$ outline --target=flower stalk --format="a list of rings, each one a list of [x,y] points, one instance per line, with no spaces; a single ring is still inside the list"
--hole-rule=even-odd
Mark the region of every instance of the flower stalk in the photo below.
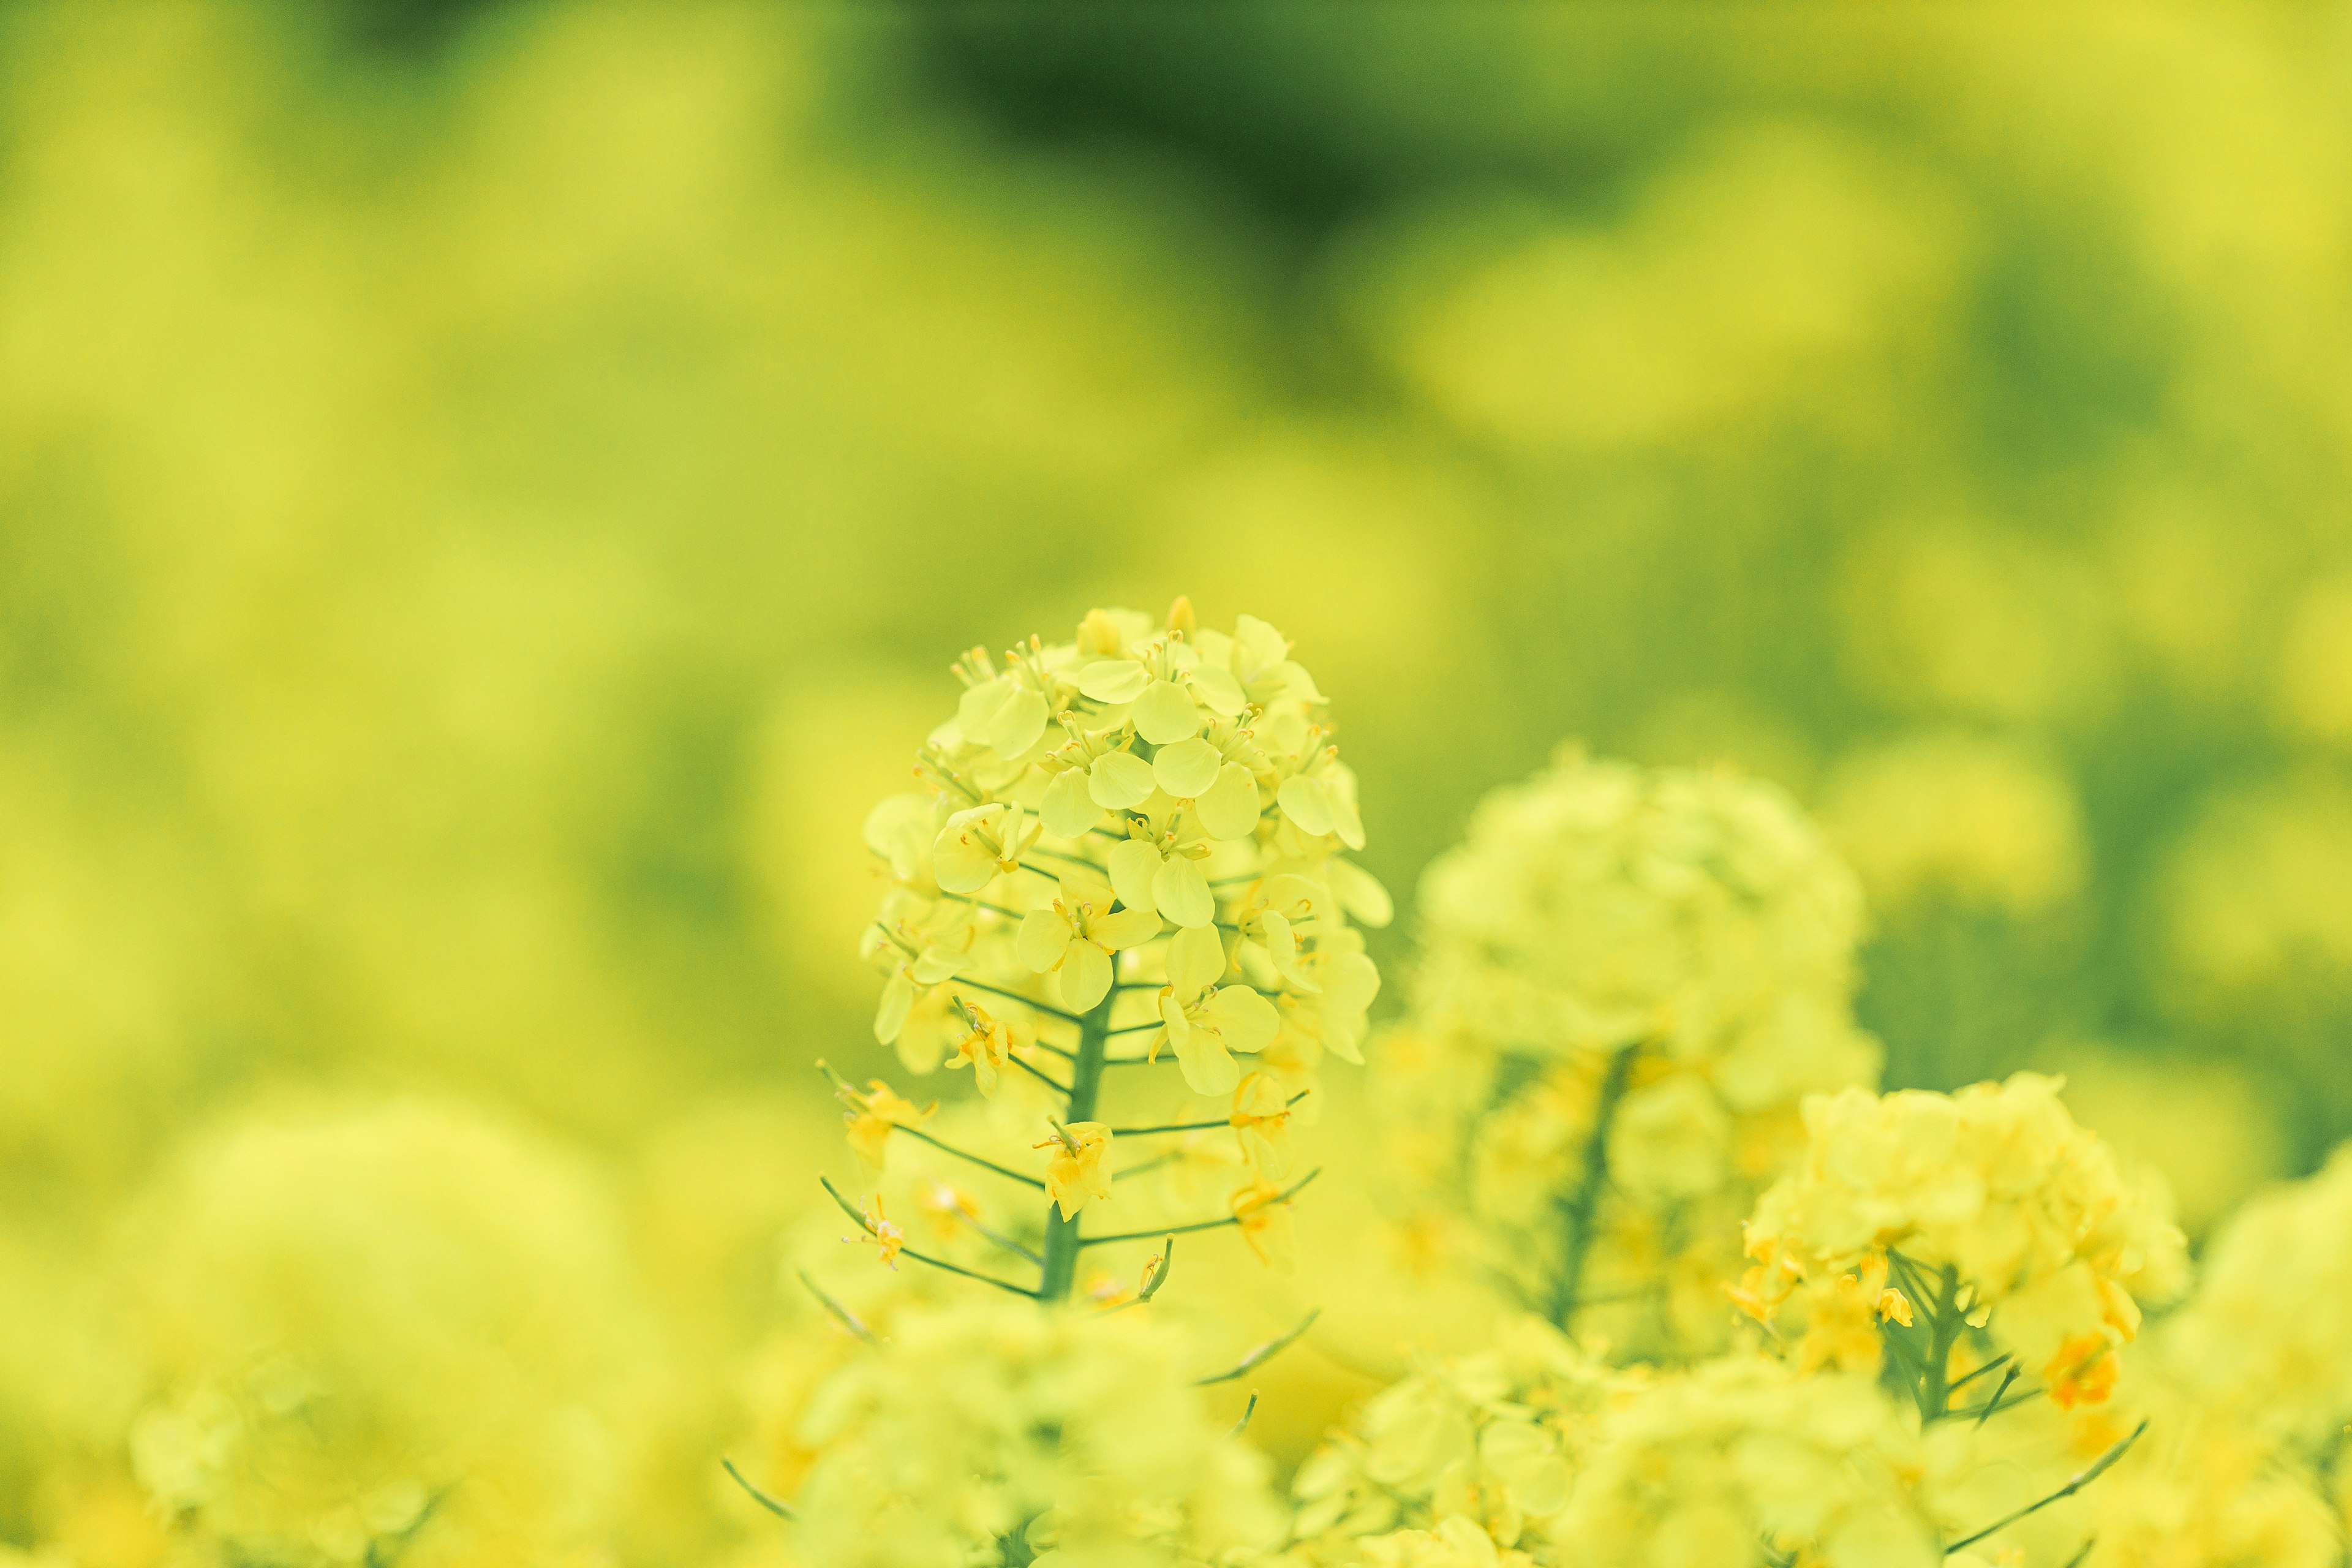
[[[1078,1022],[1078,1043],[1073,1055],[1072,1079],[1066,1090],[1066,1121],[1093,1121],[1099,1096],[1112,1011],[1118,992],[1108,992]],[[1065,1215],[1057,1206],[1048,1205],[1038,1299],[1048,1303],[1067,1300],[1074,1284],[1079,1254],[1084,1244],[1081,1236],[1082,1214]]]

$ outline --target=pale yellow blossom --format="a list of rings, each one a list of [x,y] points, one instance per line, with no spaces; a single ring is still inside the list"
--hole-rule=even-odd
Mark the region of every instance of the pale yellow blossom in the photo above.
[[[1217,985],[1227,965],[1217,931],[1208,926],[1181,930],[1171,943],[1167,959],[1169,983],[1158,999],[1162,1028],[1154,1036],[1149,1053],[1155,1056],[1163,1044],[1173,1049],[1188,1086],[1196,1093],[1221,1096],[1234,1090],[1241,1070],[1230,1053],[1254,1054],[1265,1049],[1279,1030],[1282,1019],[1274,1005],[1247,984]]]
[[[1114,900],[1110,889],[1066,877],[1051,907],[1028,912],[1018,930],[1017,951],[1022,963],[1036,973],[1054,973],[1063,1004],[1078,1014],[1090,1010],[1108,994],[1114,977],[1113,954],[1149,942],[1161,930],[1160,917],[1146,909],[1112,907]]]

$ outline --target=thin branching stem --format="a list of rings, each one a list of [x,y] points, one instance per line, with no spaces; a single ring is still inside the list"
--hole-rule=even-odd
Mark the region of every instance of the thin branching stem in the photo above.
[[[1163,1235],[1187,1234],[1240,1225],[1242,1216],[1236,1215],[1171,1227],[1085,1237],[1078,1243],[1081,1247],[1146,1239]],[[1318,1167],[1269,1202],[1286,1202],[1320,1174]]]
[[[1996,1413],[2002,1408],[2002,1398],[2019,1374],[2019,1369],[2013,1363],[2006,1371],[1990,1399],[1976,1411],[1976,1425],[1980,1427]]]
[[[1016,1056],[1007,1058],[1012,1065],[1029,1074],[1066,1098],[1070,1093],[1069,1088],[1037,1068]]]
[[[1181,1123],[1165,1124],[1136,1128],[1119,1128],[1112,1130],[1115,1137],[1136,1137],[1227,1128],[1233,1125],[1230,1117]],[[1308,1091],[1303,1090],[1286,1100],[1286,1110],[1307,1097]]]
[[[1304,1335],[1319,1318],[1321,1308],[1310,1310],[1299,1323],[1284,1334],[1256,1346],[1244,1355],[1235,1365],[1223,1372],[1194,1379],[1195,1386],[1205,1386],[1237,1380],[1282,1352]]]
[[[806,1269],[800,1269],[797,1274],[803,1285],[835,1320],[856,1337],[868,1343],[879,1343],[875,1332],[837,1300],[820,1287]]]
[[[2093,1464],[2051,1493],[1944,1549],[1947,1556],[1977,1543],[2042,1509],[2082,1490],[2122,1458],[2147,1429],[2150,1423],[2145,1418],[2133,1431],[2105,1452]]]
[[[1103,864],[1080,857],[1034,846],[1025,853],[1036,855],[1086,869],[1100,877],[1108,875]]]
[[[1010,1293],[1034,1299],[1037,1291],[901,1246],[899,1255],[940,1270],[994,1286]],[[840,1207],[868,1237],[879,1239],[879,1234],[873,1223],[863,1212],[852,1205],[827,1178],[820,1176],[820,1183]]]
[[[952,987],[962,986],[983,991],[1021,1004],[1040,1014],[1074,1024],[1081,1022],[1078,1016],[1040,1002],[1016,992],[958,975],[947,983]]]
[[[725,1470],[753,1500],[772,1513],[789,1521],[797,1521],[797,1512],[788,1505],[749,1480],[730,1458],[722,1457],[721,1464]]]
[[[1555,1326],[1568,1331],[1579,1307],[1578,1297],[1583,1268],[1591,1252],[1601,1198],[1608,1179],[1607,1160],[1609,1133],[1617,1109],[1630,1087],[1633,1065],[1641,1048],[1638,1043],[1622,1046],[1610,1062],[1597,1093],[1593,1124],[1583,1154],[1582,1167],[1576,1188],[1560,1202],[1559,1210],[1566,1236],[1560,1269],[1553,1282],[1549,1316]]]
[[[2013,1359],[2011,1355],[2005,1353],[1953,1381],[1948,1392],[1955,1393],[1970,1382],[1998,1370]]]
[[[998,1232],[970,1214],[958,1209],[957,1215],[976,1232],[1000,1248],[1024,1259],[1034,1266],[1042,1267],[1043,1259],[1038,1253],[1024,1245]]]
[[[892,1123],[894,1131],[905,1133],[953,1156],[989,1170],[1010,1180],[1041,1190],[1045,1184],[1037,1178],[1012,1170],[994,1162],[958,1148],[918,1128],[901,1123]]]

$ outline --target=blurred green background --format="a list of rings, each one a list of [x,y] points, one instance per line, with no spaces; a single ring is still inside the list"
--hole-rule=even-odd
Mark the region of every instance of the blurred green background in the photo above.
[[[160,1548],[121,1468],[130,1415],[247,1331],[182,1321],[221,1278],[201,1247],[161,1285],[152,1236],[241,1226],[210,1171],[258,1129],[415,1102],[488,1128],[547,1181],[664,1387],[604,1542],[626,1561],[724,1555],[756,1532],[709,1484],[708,1458],[740,1424],[729,1373],[772,1326],[775,1249],[832,1115],[809,1058],[878,1070],[855,941],[874,898],[857,825],[950,703],[957,650],[1065,628],[1095,602],[1260,614],[1284,628],[1333,699],[1373,837],[1365,859],[1403,896],[1485,789],[1533,769],[1565,738],[1652,762],[1732,761],[1794,789],[1854,858],[1874,902],[1861,1008],[1898,1083],[1944,1087],[2028,1064],[2067,1069],[2087,1120],[2171,1176],[2190,1227],[2352,1131],[2352,21],[2336,8],[599,8],[447,5],[240,8],[10,5],[0,16],[0,1542],[91,1563],[152,1562]],[[1393,1005],[1410,951],[1409,914],[1379,945]]]

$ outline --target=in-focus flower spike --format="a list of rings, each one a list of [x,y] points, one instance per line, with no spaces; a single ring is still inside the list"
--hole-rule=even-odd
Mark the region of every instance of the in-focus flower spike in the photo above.
[[[1108,993],[1113,978],[1112,953],[1142,945],[1159,934],[1162,925],[1159,915],[1144,908],[1114,909],[1111,889],[1066,876],[1052,907],[1028,913],[1019,930],[1017,951],[1021,961],[1036,973],[1055,973],[1064,1004],[1078,1014],[1093,1008]]]
[[[1236,1089],[1241,1073],[1230,1052],[1254,1054],[1264,1050],[1280,1030],[1281,1017],[1272,1004],[1247,984],[1216,985],[1227,967],[1222,942],[1214,928],[1203,926],[1181,930],[1171,944],[1167,958],[1169,983],[1160,995],[1162,1030],[1155,1037],[1150,1053],[1155,1057],[1162,1043],[1173,1048],[1189,1088],[1198,1094],[1223,1095]]]
[[[1148,1081],[1105,1068],[1155,1064],[1171,1053],[1188,1089],[1223,1102],[1214,1117],[1190,1109],[1168,1132],[1233,1129],[1235,1145],[1213,1139],[1218,1173],[1186,1186],[1187,1152],[1173,1149],[1153,1186],[1202,1217],[1176,1216],[1172,1230],[1243,1225],[1244,1215],[1214,1206],[1239,1166],[1268,1178],[1290,1165],[1291,1112],[1329,1057],[1356,1059],[1379,978],[1355,924],[1385,921],[1391,902],[1374,879],[1335,857],[1361,839],[1354,780],[1332,747],[1323,693],[1272,626],[1246,616],[1229,630],[1207,629],[1181,598],[1160,618],[1117,608],[1089,611],[1065,641],[1017,640],[1000,658],[976,647],[956,661],[961,700],[919,746],[915,772],[925,792],[886,800],[867,818],[865,839],[888,888],[861,951],[886,975],[874,1028],[912,1072],[970,1066],[982,1095],[1002,1110],[1044,1098],[1064,1129],[1042,1156],[1019,1146],[988,1152],[920,1134],[905,1139],[1050,1195],[1043,1227],[961,1220],[937,1246],[991,1245],[971,1263],[907,1254],[1051,1303],[1078,1289],[1081,1250],[1133,1237],[1085,1234],[1079,1218],[1111,1173],[1090,1140],[1108,1086]],[[878,1154],[899,1111],[881,1101],[853,1118],[865,1147]],[[1262,1242],[1287,1224],[1287,1205],[1246,1206],[1249,1230]],[[1002,1277],[1005,1254],[1035,1267],[1035,1287]]]

